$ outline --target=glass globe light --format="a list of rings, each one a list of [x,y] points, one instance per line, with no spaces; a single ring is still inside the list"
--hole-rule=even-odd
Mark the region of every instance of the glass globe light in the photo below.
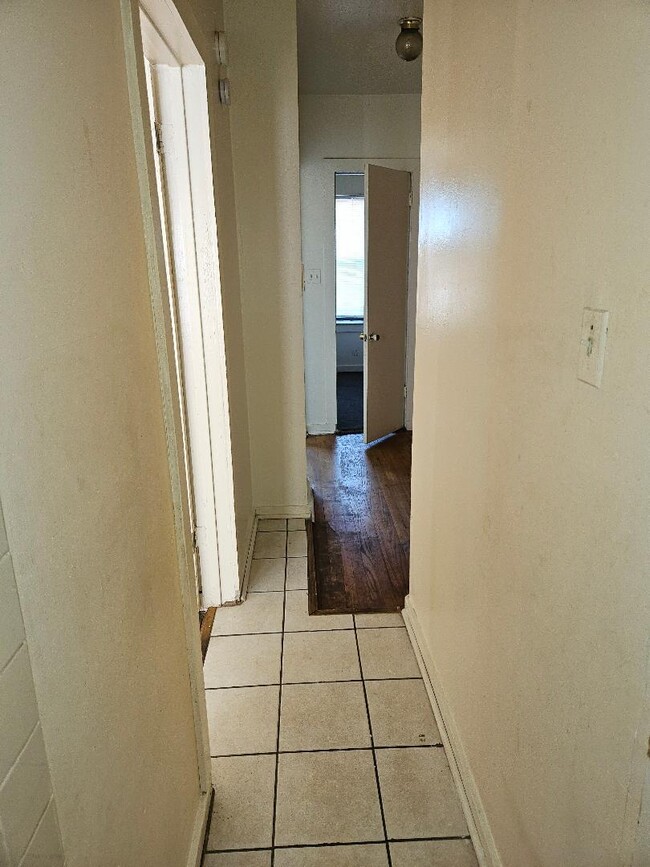
[[[398,56],[406,61],[411,61],[419,57],[422,51],[423,43],[423,39],[420,29],[422,23],[422,19],[418,17],[407,17],[399,20],[401,31],[396,40],[395,46]]]

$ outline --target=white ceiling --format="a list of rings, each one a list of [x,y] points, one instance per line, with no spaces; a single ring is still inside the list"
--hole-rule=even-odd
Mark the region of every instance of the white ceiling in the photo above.
[[[399,31],[399,19],[408,15],[422,17],[423,0],[297,0],[299,71],[299,88],[301,92],[326,94],[339,93],[415,93],[421,91],[421,58],[411,62],[402,61],[395,52],[394,44]]]

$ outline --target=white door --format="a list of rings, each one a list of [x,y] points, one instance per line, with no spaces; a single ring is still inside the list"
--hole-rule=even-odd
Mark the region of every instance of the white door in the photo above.
[[[365,207],[366,233],[364,343],[364,440],[367,444],[404,426],[405,388],[405,362],[407,311],[409,229],[411,178],[410,173],[369,164],[365,168]]]

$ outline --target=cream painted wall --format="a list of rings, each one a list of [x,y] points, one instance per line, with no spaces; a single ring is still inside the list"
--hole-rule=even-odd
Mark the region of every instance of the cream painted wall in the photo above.
[[[409,393],[406,409],[407,426],[411,420],[417,252],[417,198],[420,134],[420,94],[388,95],[318,95],[300,93],[300,140],[302,231],[302,254],[305,268],[321,269],[321,285],[306,284],[304,296],[305,361],[307,429],[312,434],[334,432],[336,425],[336,385],[334,176],[336,171],[362,171],[366,161],[411,171],[415,178],[415,196],[411,234],[411,261],[413,265],[409,282],[409,329],[407,351],[407,382]]]
[[[243,312],[244,337],[254,505],[259,513],[307,514],[303,364],[298,149],[297,63],[295,0],[261,4],[248,0],[224,0],[232,97],[230,112]]]
[[[648,719],[643,707],[650,621],[648,606],[648,520],[650,372],[649,213],[650,7],[640,0],[546,0],[478,4],[472,0],[437,0],[429,5],[423,81],[421,227],[414,418],[411,598],[449,710],[448,722],[462,744],[502,861],[508,867],[613,867],[629,863],[646,759]],[[575,377],[584,306],[609,309],[610,327],[602,389],[592,388]]]
[[[120,3],[56,2],[3,4],[1,183],[3,192],[0,316],[0,486],[66,858],[69,867],[126,865],[180,867],[187,859],[200,801],[198,765],[162,409],[128,91]]]

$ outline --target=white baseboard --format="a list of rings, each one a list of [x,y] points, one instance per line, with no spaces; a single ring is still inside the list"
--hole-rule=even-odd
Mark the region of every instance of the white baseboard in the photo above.
[[[434,662],[422,633],[416,611],[409,596],[407,595],[403,615],[407,629],[426,687],[460,799],[468,827],[476,852],[480,867],[503,867],[475,781],[452,714],[445,697],[444,691]]]
[[[317,424],[307,424],[307,435],[317,435],[334,434],[336,431],[336,424],[328,423],[321,423]]]
[[[244,601],[247,595],[255,541],[259,520],[258,516],[254,515],[251,526],[248,542],[245,566],[240,588],[239,601]]]
[[[212,790],[201,794],[199,803],[197,810],[187,861],[187,867],[200,867],[203,858],[204,842],[208,823],[210,807],[212,798]]]

